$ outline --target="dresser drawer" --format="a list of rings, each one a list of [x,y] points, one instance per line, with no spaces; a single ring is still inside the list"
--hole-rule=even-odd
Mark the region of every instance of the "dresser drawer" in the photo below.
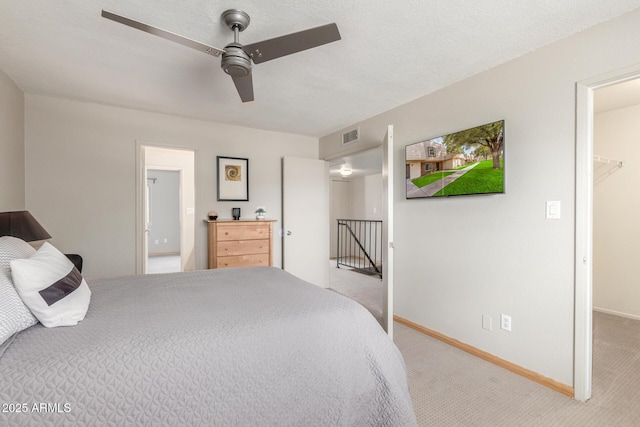
[[[241,240],[268,239],[270,234],[270,224],[243,224],[242,226],[230,225],[222,225],[218,226],[217,237],[217,241]]]
[[[269,254],[254,254],[252,255],[226,256],[219,256],[217,259],[217,268],[241,267],[258,266],[269,266]]]
[[[247,240],[225,241],[219,241],[217,244],[217,256],[222,257],[226,256],[256,254],[268,254],[270,247],[268,239],[262,239],[258,240]]]

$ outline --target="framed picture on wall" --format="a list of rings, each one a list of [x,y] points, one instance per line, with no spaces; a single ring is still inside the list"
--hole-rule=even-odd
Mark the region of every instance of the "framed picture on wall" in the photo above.
[[[249,201],[249,196],[248,158],[242,158],[217,156],[217,201]]]

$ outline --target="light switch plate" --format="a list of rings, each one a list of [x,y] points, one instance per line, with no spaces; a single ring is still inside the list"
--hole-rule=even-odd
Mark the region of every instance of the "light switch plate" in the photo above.
[[[560,219],[561,217],[561,202],[559,201],[547,201],[546,204],[546,218],[549,219]]]
[[[482,328],[489,331],[492,331],[492,320],[491,316],[487,315],[483,315],[482,318]]]

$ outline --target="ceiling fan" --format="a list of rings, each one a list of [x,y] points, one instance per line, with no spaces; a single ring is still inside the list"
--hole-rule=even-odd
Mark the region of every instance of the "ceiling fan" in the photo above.
[[[252,62],[257,64],[336,41],[341,39],[337,25],[333,23],[246,45],[239,44],[239,33],[245,30],[250,22],[250,16],[245,12],[234,8],[221,13],[225,24],[234,32],[234,41],[228,44],[222,49],[210,46],[188,38],[103,10],[101,16],[120,23],[158,36],[217,57],[221,55],[221,66],[225,73],[231,76],[242,101],[249,102],[254,100],[252,76]]]

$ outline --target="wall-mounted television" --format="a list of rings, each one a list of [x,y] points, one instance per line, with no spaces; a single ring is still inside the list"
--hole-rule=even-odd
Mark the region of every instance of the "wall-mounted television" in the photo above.
[[[406,199],[441,197],[464,195],[504,193],[504,119],[472,128],[407,145],[405,149],[406,175]]]

